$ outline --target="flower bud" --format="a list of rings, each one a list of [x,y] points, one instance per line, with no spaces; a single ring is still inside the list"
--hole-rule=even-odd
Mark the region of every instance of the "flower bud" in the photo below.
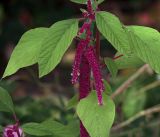
[[[5,127],[3,133],[3,137],[23,137],[23,132],[21,128],[17,126],[17,124],[13,125],[9,125]]]

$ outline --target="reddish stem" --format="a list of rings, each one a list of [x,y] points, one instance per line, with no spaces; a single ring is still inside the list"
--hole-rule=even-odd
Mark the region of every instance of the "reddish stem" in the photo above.
[[[13,114],[14,120],[15,118],[16,126],[16,130],[18,137],[21,137],[19,130],[19,120],[16,115],[17,114]]]
[[[112,59],[115,60],[123,56],[123,54],[120,55],[115,57]]]

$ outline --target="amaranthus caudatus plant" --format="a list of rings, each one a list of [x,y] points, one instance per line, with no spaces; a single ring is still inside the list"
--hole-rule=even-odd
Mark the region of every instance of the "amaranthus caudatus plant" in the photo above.
[[[115,107],[109,93],[110,92],[109,83],[105,80],[105,76],[102,75],[102,69],[105,64],[113,77],[115,77],[119,69],[121,69],[139,64],[149,64],[150,67],[158,73],[160,73],[160,65],[159,61],[160,53],[160,33],[153,28],[131,25],[132,26],[123,25],[116,16],[108,12],[100,10],[99,5],[105,0],[70,0],[73,2],[86,5],[86,9],[81,9],[82,13],[82,18],[64,20],[54,23],[51,27],[47,28],[42,27],[30,30],[23,35],[13,52],[3,77],[9,76],[15,73],[21,68],[29,66],[38,63],[39,67],[39,77],[41,78],[49,73],[58,65],[69,46],[73,40],[77,41],[75,58],[73,64],[71,83],[74,84],[79,83],[79,96],[77,100],[79,101],[76,110],[77,114],[80,120],[80,137],[109,137],[110,130],[114,121],[115,113]],[[79,132],[75,133],[68,127],[54,121],[47,121],[40,123],[28,123],[21,126],[19,121],[16,117],[15,112],[11,98],[5,90],[1,88],[0,97],[0,111],[12,112],[17,123],[6,126],[3,131],[3,137],[20,137],[24,136],[24,133],[36,136],[42,136],[75,137],[79,136]],[[100,56],[100,45],[101,37],[103,37],[110,42],[117,52],[114,58],[104,58],[104,61]],[[78,25],[80,21],[83,25]]]

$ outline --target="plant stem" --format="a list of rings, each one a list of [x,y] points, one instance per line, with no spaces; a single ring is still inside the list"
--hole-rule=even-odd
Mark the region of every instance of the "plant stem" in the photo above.
[[[16,124],[16,130],[18,137],[21,137],[19,130],[19,120],[14,112],[13,116],[15,120]]]
[[[146,110],[144,110],[138,113],[134,116],[123,122],[117,125],[112,128],[112,131],[118,130],[129,125],[130,124],[134,121],[141,117],[153,114],[154,113],[159,113],[160,111],[160,105],[153,107]]]
[[[121,133],[117,132],[119,133],[113,134],[116,132],[114,131],[113,130],[114,133],[111,134],[111,137],[123,137],[129,134],[129,133],[133,133],[138,132],[138,131],[143,129],[146,128],[150,128],[155,127],[160,125],[160,120],[159,119],[151,123],[150,121],[149,123],[144,125],[143,127],[141,126],[135,127],[137,128],[130,129],[126,131],[122,131],[124,132],[121,131]]]
[[[16,123],[19,124],[19,121],[15,113],[14,112],[13,116]]]
[[[160,86],[160,80],[156,81],[155,81],[143,87],[138,91],[141,91],[137,93],[140,94],[155,88],[159,86]]]

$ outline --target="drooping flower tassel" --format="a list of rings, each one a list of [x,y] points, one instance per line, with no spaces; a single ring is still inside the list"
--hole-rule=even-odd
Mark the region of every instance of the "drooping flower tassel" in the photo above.
[[[74,83],[78,82],[78,78],[80,74],[80,69],[81,59],[84,52],[84,50],[86,46],[87,43],[83,40],[81,40],[77,47],[74,61],[72,71],[72,81],[71,79],[72,84],[76,84]]]
[[[82,59],[80,68],[80,72],[79,87],[79,98],[80,100],[88,96],[89,93],[91,89],[90,88],[90,76],[91,70],[88,62],[86,58],[84,57],[86,56],[82,56]],[[81,121],[80,123],[80,137],[89,137],[89,135],[82,123]]]
[[[98,100],[99,105],[102,105],[103,104],[102,93],[104,90],[104,85],[102,80],[102,76],[100,70],[100,65],[98,61],[97,60],[95,53],[94,48],[93,46],[89,46],[87,50],[85,55],[91,67],[95,81],[95,87],[97,92]]]

